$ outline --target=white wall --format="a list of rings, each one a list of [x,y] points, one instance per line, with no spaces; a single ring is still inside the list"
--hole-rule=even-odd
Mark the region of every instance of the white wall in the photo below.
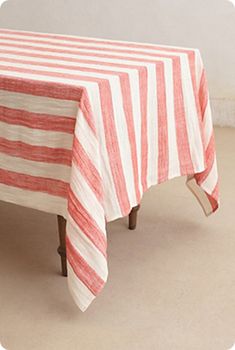
[[[9,0],[2,5],[0,12],[0,27],[46,32],[60,33],[128,40],[157,43],[189,47],[196,47],[200,49],[202,54],[207,73],[215,123],[235,125],[235,7],[227,0],[151,0],[147,1],[131,0],[40,0]]]

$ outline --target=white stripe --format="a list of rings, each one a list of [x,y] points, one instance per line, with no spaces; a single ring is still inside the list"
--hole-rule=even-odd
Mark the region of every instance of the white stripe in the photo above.
[[[168,148],[169,164],[168,175],[169,179],[181,174],[179,160],[177,141],[176,132],[175,114],[174,105],[174,98],[175,100],[174,90],[172,61],[168,60],[164,62],[165,82],[166,101],[167,115],[167,119],[168,141]]]
[[[197,185],[195,178],[192,176],[188,176],[187,179],[186,184],[187,186],[195,196],[198,201],[203,209],[205,214],[205,215],[209,216],[213,211],[213,209],[209,200],[207,196],[202,187]]]
[[[131,95],[132,108],[133,116],[134,129],[136,146],[137,160],[139,179],[139,183],[138,185],[141,195],[142,193],[141,172],[141,112],[140,99],[139,78],[138,70],[134,69],[133,70],[129,72],[130,85]]]
[[[88,184],[86,180],[82,175],[78,168],[73,164],[72,166],[70,184],[72,190],[75,194],[79,194],[78,198],[86,210],[92,217],[97,224],[101,231],[105,232],[104,210],[101,204],[98,200],[93,191]]]
[[[108,272],[106,259],[102,253],[98,250],[88,237],[83,232],[74,221],[70,215],[68,214],[66,230],[68,236],[72,245],[89,265],[103,280],[107,280]]]
[[[183,96],[185,112],[186,125],[188,137],[188,142],[189,144],[191,157],[194,168],[195,169],[201,166],[204,162],[204,151],[201,136],[201,134],[196,104],[192,83],[192,79],[188,79],[184,78],[182,81]],[[188,58],[186,55],[181,55],[181,73],[183,77],[191,77],[191,76]]]
[[[78,104],[77,102],[46,97],[40,96],[34,96],[29,94],[23,93],[0,90],[0,105],[6,107],[15,109],[26,110],[33,113],[38,113],[47,114],[66,117],[75,117],[77,112]]]
[[[110,166],[108,153],[106,145],[106,140],[102,114],[100,101],[100,97],[98,84],[90,84],[89,83],[90,87],[87,91],[93,110],[98,127],[97,130],[98,134],[97,136],[99,141],[100,153],[102,155],[101,162],[101,169],[102,173],[101,176],[103,181],[104,191],[104,209],[106,216],[107,221],[113,220],[117,217],[121,217],[122,216],[120,207],[118,201]],[[88,82],[86,85],[84,81],[84,85],[88,86]]]
[[[47,193],[31,191],[5,185],[0,183],[0,188],[1,200],[3,201],[12,203],[27,207],[29,208],[36,209],[46,212],[64,216],[66,219],[67,215],[67,200],[61,197],[51,195]]]
[[[120,81],[117,77],[109,78],[111,90],[112,99],[114,116],[114,121],[116,126],[116,130],[121,158],[122,168],[123,166],[124,177],[128,191],[129,199],[131,203],[136,203],[136,196],[134,182],[134,177],[133,170],[131,153],[127,127],[127,123],[124,112],[122,103],[123,99],[120,85]]]
[[[19,141],[24,142],[31,145],[40,146],[44,146],[54,148],[61,148],[71,150],[72,148],[72,143],[73,139],[72,135],[67,133],[48,131],[41,130],[37,129],[33,129],[26,127],[18,125],[13,125],[6,123],[0,121],[0,137],[13,141]]]
[[[87,122],[81,109],[79,109],[75,128],[75,134],[77,139],[82,146],[91,161],[99,174],[100,171],[99,148],[99,144],[96,137]]]
[[[205,148],[207,148],[211,139],[211,138],[213,131],[213,126],[211,114],[211,110],[209,98],[207,104],[204,114],[203,118],[203,131],[205,142]]]
[[[138,71],[135,66],[133,69],[128,69],[122,70],[128,73],[130,85],[130,89],[131,97],[130,95],[131,103],[132,113],[134,128],[134,135],[131,135],[134,137],[136,149],[137,161],[137,166],[139,177],[139,181],[138,186],[141,194],[142,192],[141,175],[141,141],[140,143],[141,137],[141,110],[140,103],[139,76]],[[136,204],[135,199],[135,195],[134,194],[133,198],[130,198],[131,204]],[[133,178],[133,182],[134,184],[134,180]],[[115,69],[116,71],[116,66]]]
[[[0,161],[1,169],[21,173],[28,175],[49,178],[63,181],[69,184],[70,178],[70,167],[64,165],[56,164],[52,164],[48,163],[29,160],[0,153]]]
[[[218,179],[217,166],[217,162],[215,157],[214,160],[212,168],[206,179],[202,182],[201,186],[207,193],[211,194],[215,188],[217,184]]]
[[[197,92],[198,92],[200,88],[200,84],[203,70],[203,65],[201,55],[199,50],[197,49],[194,50],[195,54],[195,72],[196,78]]]
[[[158,112],[157,89],[156,68],[156,64],[148,64],[147,67],[148,82],[147,89],[147,123],[148,155],[148,159],[147,163],[148,167],[147,172],[147,185],[148,187],[157,182],[157,172],[158,174],[157,165],[157,161],[158,155],[157,157],[158,143]]]
[[[91,292],[75,274],[73,270],[68,261],[67,260],[68,280],[67,278],[68,286],[68,287],[73,298],[75,302],[80,309],[80,310],[84,312],[91,303],[95,298],[95,297]]]

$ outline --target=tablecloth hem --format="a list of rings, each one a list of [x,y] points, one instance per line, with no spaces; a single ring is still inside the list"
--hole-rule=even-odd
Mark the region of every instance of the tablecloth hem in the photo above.
[[[194,195],[198,201],[207,217],[209,216],[217,210],[219,206],[219,201],[213,196],[214,195],[207,190],[209,189],[204,188],[201,185],[197,184],[196,179],[192,176],[188,176],[187,181],[186,179],[186,184],[189,189]]]

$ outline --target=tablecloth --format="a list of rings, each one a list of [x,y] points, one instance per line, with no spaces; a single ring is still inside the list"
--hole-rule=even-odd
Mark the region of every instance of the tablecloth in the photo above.
[[[51,213],[62,215],[67,219],[66,238],[69,289],[77,305],[83,312],[101,291],[108,277],[106,222],[128,215],[132,207],[140,203],[143,193],[151,186],[178,176],[187,176],[187,185],[195,195],[208,216],[218,208],[218,179],[211,112],[205,71],[199,50],[142,43],[116,41],[111,40],[0,29],[0,199]]]

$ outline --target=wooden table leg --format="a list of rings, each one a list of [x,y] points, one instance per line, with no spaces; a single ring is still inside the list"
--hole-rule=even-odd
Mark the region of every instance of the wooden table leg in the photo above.
[[[140,205],[136,205],[138,206],[133,207],[129,215],[129,228],[130,230],[134,230],[136,228],[137,222],[137,213],[140,207]]]
[[[57,250],[57,251],[61,258],[62,276],[68,277],[67,276],[67,271],[66,252],[66,220],[63,216],[57,215],[58,224],[59,238],[60,244]]]
[[[62,276],[68,277],[67,276],[67,270],[66,251],[66,238],[65,240],[66,234],[66,220],[63,216],[57,215],[58,224],[59,238],[60,244],[57,250],[57,251],[61,258]],[[136,205],[138,206],[133,207],[129,215],[129,229],[133,231],[136,227],[137,223],[137,213],[140,207],[140,205]]]

